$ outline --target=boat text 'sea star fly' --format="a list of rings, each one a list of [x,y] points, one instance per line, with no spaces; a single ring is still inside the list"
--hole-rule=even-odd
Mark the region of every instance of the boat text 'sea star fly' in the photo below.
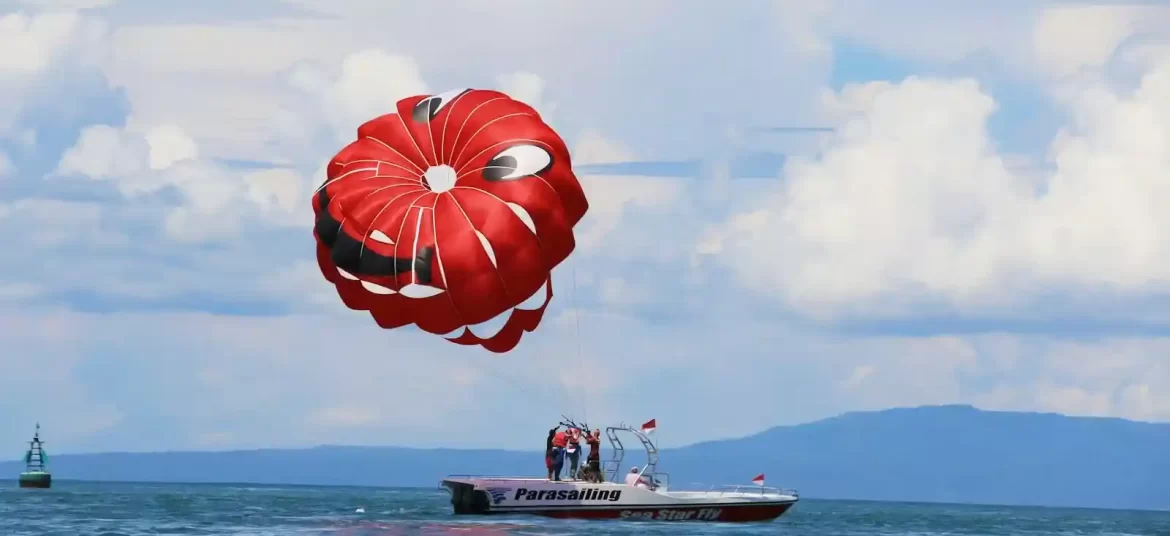
[[[702,509],[682,510],[663,509],[659,510],[638,511],[624,510],[620,513],[620,519],[638,519],[668,521],[707,520],[713,521],[719,519],[722,513],[722,509],[716,508],[700,508]]]

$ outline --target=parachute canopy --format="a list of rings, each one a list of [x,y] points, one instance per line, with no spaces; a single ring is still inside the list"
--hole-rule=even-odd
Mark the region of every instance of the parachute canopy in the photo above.
[[[413,96],[397,102],[397,112],[377,117],[359,127],[356,140],[342,149],[329,163],[325,182],[313,198],[318,263],[325,278],[333,283],[347,308],[368,311],[380,327],[391,329],[412,324],[462,345],[479,345],[493,352],[507,352],[518,344],[524,332],[536,330],[552,297],[551,270],[568,257],[575,247],[573,228],[586,213],[589,204],[573,171],[566,144],[531,107],[495,90],[463,89],[430,96]]]

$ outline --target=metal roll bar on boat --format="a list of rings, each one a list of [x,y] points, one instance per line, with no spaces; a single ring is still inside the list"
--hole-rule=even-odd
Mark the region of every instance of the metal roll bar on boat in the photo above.
[[[647,463],[639,470],[641,474],[655,484],[657,489],[665,490],[669,488],[669,473],[657,471],[658,453],[656,445],[649,439],[641,429],[627,425],[623,422],[615,426],[606,427],[605,431],[611,447],[611,457],[602,464],[602,474],[606,481],[620,483],[619,475],[621,471],[621,465],[624,458],[624,447],[617,432],[627,432],[633,434],[642,444],[647,454]],[[587,423],[578,423],[562,414],[562,420],[557,424],[587,432],[592,430]]]
[[[656,446],[641,429],[621,423],[606,428],[606,434],[611,446],[612,453],[611,458],[605,461],[601,471],[608,482],[621,482],[619,476],[624,458],[624,447],[617,432],[627,432],[632,434],[642,443],[647,455],[646,464],[640,469],[640,474],[656,484],[656,489],[663,491],[669,489],[669,473],[657,471],[658,451]]]

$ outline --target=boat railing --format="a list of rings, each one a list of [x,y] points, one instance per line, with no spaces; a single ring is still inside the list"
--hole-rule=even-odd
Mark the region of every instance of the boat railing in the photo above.
[[[442,485],[442,480],[453,479],[470,479],[510,481],[525,480],[548,481],[547,475],[533,476],[499,475],[465,474],[449,474],[440,481],[440,488]],[[567,478],[563,478],[560,482],[590,483],[583,480],[571,480]],[[662,475],[666,473],[655,473],[658,475]]]
[[[447,487],[442,483],[446,480],[451,479],[472,479],[495,480],[513,480],[527,478],[523,477],[498,475],[459,474],[458,474],[450,474],[440,480],[436,488],[440,490],[448,491]],[[540,478],[538,477],[527,477],[530,478]]]
[[[502,480],[547,480],[547,475],[529,476],[505,475],[471,474],[450,474],[443,478],[446,479],[456,478],[469,479]]]
[[[758,494],[762,495],[771,494],[775,494],[786,495],[798,498],[800,494],[795,490],[776,487],[772,487],[752,485],[723,485],[719,486],[712,486],[710,490],[726,493],[745,494]]]

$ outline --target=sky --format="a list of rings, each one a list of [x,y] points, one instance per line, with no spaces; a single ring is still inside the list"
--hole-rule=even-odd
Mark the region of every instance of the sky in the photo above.
[[[457,1],[438,11],[420,2],[381,0],[272,0],[165,3],[152,0],[0,0],[0,292],[0,438],[18,453],[38,420],[51,452],[196,450],[341,444],[537,448],[563,413],[599,426],[657,419],[662,446],[752,434],[772,426],[807,422],[850,411],[939,404],[1170,421],[1170,202],[1170,4],[1158,2],[743,0],[724,7],[696,0]],[[591,208],[574,230],[578,248],[552,275],[556,294],[540,328],[507,355],[461,346],[413,328],[381,330],[366,313],[346,309],[315,263],[311,197],[331,156],[355,138],[357,125],[393,109],[397,99],[467,87],[498,89],[532,106],[565,139]]]

